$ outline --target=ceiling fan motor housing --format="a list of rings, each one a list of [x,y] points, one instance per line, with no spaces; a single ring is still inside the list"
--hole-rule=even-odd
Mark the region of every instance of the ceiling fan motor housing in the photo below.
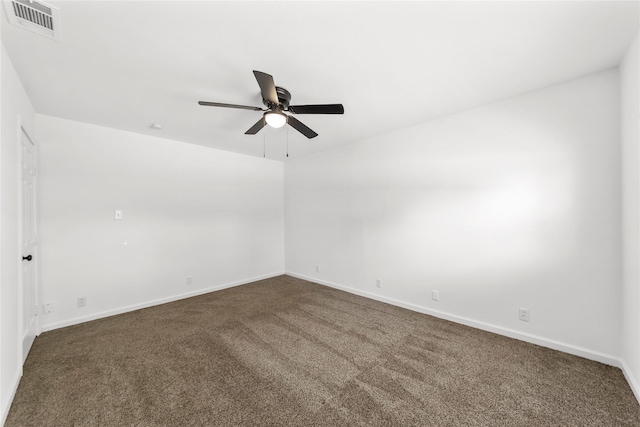
[[[280,108],[277,109],[284,110],[288,109],[291,99],[291,95],[289,91],[281,87],[276,86],[276,92],[278,99]],[[269,101],[263,98],[263,104],[271,109],[272,107]]]

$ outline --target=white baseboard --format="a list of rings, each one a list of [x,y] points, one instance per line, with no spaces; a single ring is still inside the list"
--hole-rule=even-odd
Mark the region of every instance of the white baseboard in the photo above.
[[[639,403],[640,403],[640,385],[636,379],[633,375],[629,367],[626,362],[622,359],[620,359],[620,367],[630,387]]]
[[[221,290],[250,283],[257,281],[279,276],[285,273],[281,271],[228,283],[194,291],[171,296],[141,303],[118,308],[69,319],[54,323],[42,325],[41,331],[44,332],[94,320],[137,310],[176,301]]]
[[[621,368],[621,360],[617,357],[585,348],[547,338],[514,330],[456,315],[406,302],[345,286],[287,271],[285,271],[285,274],[312,282],[341,290],[375,300],[454,322],[475,328],[531,343],[588,359]]]
[[[16,393],[23,373],[21,365],[15,374],[17,374],[14,378],[11,383],[10,394],[5,400],[3,395],[0,417],[0,426],[4,426],[10,409]]]

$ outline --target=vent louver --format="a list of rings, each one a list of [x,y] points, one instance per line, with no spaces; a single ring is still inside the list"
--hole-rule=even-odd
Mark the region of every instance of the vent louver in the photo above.
[[[11,0],[9,1],[3,1],[7,12],[8,18],[11,23],[45,36],[59,41],[59,33],[60,29],[59,20],[59,10],[55,7],[40,1],[30,0]]]

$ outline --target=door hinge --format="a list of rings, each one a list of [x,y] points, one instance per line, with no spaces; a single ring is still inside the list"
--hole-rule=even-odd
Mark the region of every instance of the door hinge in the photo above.
[[[37,173],[37,169],[34,165],[31,169],[31,175],[35,176]]]

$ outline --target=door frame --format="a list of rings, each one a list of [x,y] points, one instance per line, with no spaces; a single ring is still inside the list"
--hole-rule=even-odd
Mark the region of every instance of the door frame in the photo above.
[[[36,169],[36,174],[34,178],[34,225],[36,237],[36,242],[33,255],[34,281],[34,297],[36,306],[35,317],[35,335],[38,336],[41,332],[40,316],[41,318],[39,283],[39,258],[38,219],[38,201],[37,169],[38,165],[37,160],[37,146],[34,139],[31,136],[31,132],[26,129],[22,121],[22,117],[18,114],[17,121],[17,148],[18,198],[17,202],[18,214],[18,254],[17,258],[18,266],[18,335],[19,339],[18,352],[18,358],[22,366],[28,354],[24,354],[24,337],[26,330],[26,326],[24,320],[25,309],[24,292],[24,283],[22,263],[23,231],[24,224],[23,215],[22,164],[22,139],[24,134],[29,141],[33,144],[34,150],[34,161]]]

